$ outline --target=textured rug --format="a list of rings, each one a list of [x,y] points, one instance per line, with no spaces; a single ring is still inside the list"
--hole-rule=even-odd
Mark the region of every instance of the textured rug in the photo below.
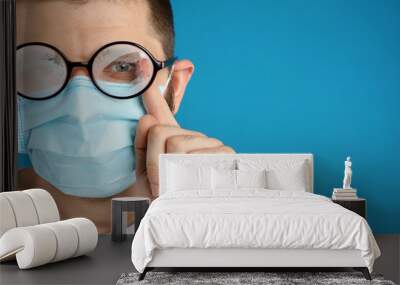
[[[165,284],[177,285],[196,284],[211,284],[216,285],[220,284],[224,285],[249,284],[286,285],[299,284],[325,284],[332,285],[363,284],[396,285],[392,281],[384,280],[382,276],[378,275],[372,275],[373,281],[366,280],[360,272],[148,272],[144,280],[138,281],[139,273],[132,273],[122,274],[115,285],[152,284],[162,285]]]

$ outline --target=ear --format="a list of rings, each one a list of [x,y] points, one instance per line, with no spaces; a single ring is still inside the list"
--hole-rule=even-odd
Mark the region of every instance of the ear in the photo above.
[[[194,71],[194,67],[193,63],[189,60],[177,60],[174,64],[173,74],[172,75],[171,82],[173,90],[173,95],[174,108],[173,113],[176,114],[182,101],[186,88],[189,82]]]

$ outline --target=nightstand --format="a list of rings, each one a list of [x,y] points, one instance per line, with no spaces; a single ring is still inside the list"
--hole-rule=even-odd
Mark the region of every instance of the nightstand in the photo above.
[[[345,208],[354,212],[366,219],[366,199],[362,198],[356,198],[358,199],[350,200],[342,200],[332,199],[333,202],[340,205]]]

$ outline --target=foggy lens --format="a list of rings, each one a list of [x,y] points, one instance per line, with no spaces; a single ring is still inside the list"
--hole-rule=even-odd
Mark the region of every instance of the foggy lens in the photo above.
[[[127,44],[115,44],[104,49],[99,52],[93,62],[93,76],[96,83],[100,89],[110,95],[123,98],[124,97],[130,97],[139,93],[145,89],[149,84],[153,75],[154,67],[150,57],[142,50],[135,46]]]
[[[60,90],[66,80],[67,74],[67,66],[62,56],[55,50],[49,47],[40,45],[29,45],[18,49],[16,55],[16,81],[18,94],[34,99],[41,99],[51,96]]]

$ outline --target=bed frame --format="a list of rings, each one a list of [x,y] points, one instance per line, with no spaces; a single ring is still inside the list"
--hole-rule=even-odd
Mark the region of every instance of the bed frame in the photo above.
[[[229,271],[261,271],[284,268],[285,272],[298,269],[312,271],[325,269],[329,270],[343,268],[353,268],[354,270],[361,271],[367,280],[371,280],[371,276],[359,250],[340,250],[318,249],[270,249],[228,248],[220,249],[213,248],[207,249],[187,248],[156,249],[152,260],[145,269],[139,276],[139,280],[143,280],[148,271],[156,269],[171,269],[173,268],[184,271],[189,270],[197,271],[200,269],[208,271],[218,271],[222,268]],[[161,154],[159,164],[159,176],[160,194],[165,191],[164,187],[168,178],[166,171],[167,162],[177,160],[203,160],[212,161],[224,159],[233,160],[243,158],[250,159],[281,160],[306,160],[309,166],[308,180],[309,182],[307,192],[313,192],[313,154],[219,154],[215,155],[207,154],[195,154],[191,155],[179,154]]]

